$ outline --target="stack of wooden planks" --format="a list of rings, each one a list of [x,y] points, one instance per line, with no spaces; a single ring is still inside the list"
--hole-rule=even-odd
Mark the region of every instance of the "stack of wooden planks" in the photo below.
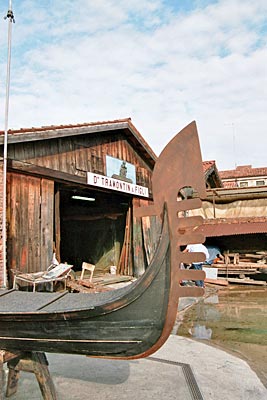
[[[224,254],[225,258],[224,262],[220,261],[212,266],[217,268],[218,272],[218,277],[223,277],[227,279],[231,283],[246,283],[253,284],[254,281],[256,285],[257,284],[264,284],[267,279],[267,251],[256,252],[242,253],[235,252],[231,253],[229,251]],[[256,280],[256,275],[261,273],[266,274],[266,279],[261,282],[247,278],[253,275]]]
[[[112,285],[125,282],[129,282],[133,281],[133,277],[131,276],[120,275],[116,275],[105,273],[107,274],[102,274],[94,277],[92,282],[88,279],[82,279],[72,280],[68,281],[67,285],[67,289],[72,292],[89,293],[96,293],[104,291],[112,290]]]
[[[240,263],[238,264],[226,264],[222,263],[214,264],[212,266],[217,268],[218,270],[218,276],[227,275],[253,275],[257,273],[258,271],[259,265],[255,263],[238,262]]]
[[[259,251],[261,252],[249,253],[240,253],[239,257],[239,261],[241,262],[250,263],[256,263],[260,266],[261,265],[266,265],[267,267],[267,251]]]
[[[117,273],[123,275],[132,275],[133,271],[132,258],[131,250],[132,252],[131,243],[131,209],[129,209],[127,214],[126,221],[124,240],[120,257]]]

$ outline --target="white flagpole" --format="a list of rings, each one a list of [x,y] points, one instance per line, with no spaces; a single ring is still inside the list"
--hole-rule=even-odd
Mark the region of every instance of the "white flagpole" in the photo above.
[[[8,19],[8,48],[7,63],[6,86],[5,114],[4,142],[3,167],[3,203],[2,240],[3,264],[3,287],[6,288],[7,286],[7,238],[7,234],[6,230],[7,226],[6,219],[7,197],[7,153],[8,131],[8,123],[9,103],[10,81],[10,75],[11,53],[11,47],[12,27],[12,23],[15,22],[13,13],[12,8],[12,0],[9,0],[9,6],[7,14],[5,19]]]

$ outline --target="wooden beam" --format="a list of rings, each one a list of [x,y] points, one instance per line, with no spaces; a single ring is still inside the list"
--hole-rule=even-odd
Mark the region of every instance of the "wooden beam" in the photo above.
[[[53,249],[53,251],[55,250],[57,260],[60,262],[61,262],[60,248],[61,237],[60,222],[60,192],[58,189],[55,195],[55,249]]]
[[[91,221],[100,219],[105,218],[114,219],[114,220],[123,215],[125,214],[121,212],[115,212],[117,213],[112,212],[104,213],[103,212],[98,214],[94,212],[92,215],[83,215],[79,214],[73,215],[69,215],[62,218],[65,221],[73,221]]]
[[[52,179],[59,182],[70,182],[80,184],[87,184],[87,180],[85,175],[84,177],[70,174],[56,170],[28,163],[23,161],[13,160],[8,160],[8,171],[12,171],[21,172],[35,176],[42,177],[49,179]]]

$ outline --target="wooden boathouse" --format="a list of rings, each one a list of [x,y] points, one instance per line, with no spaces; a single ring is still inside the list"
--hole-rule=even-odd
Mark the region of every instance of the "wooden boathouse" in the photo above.
[[[110,266],[116,266],[119,273],[137,276],[141,275],[153,249],[153,237],[157,232],[157,223],[151,225],[151,218],[146,229],[146,248],[147,260],[143,260],[143,232],[140,218],[134,218],[134,211],[140,204],[145,205],[151,201],[151,176],[156,156],[129,118],[114,121],[13,130],[8,132],[7,185],[7,205],[6,209],[7,221],[7,266],[3,266],[3,244],[1,235],[0,252],[0,287],[6,273],[11,284],[10,270],[15,269],[25,272],[35,272],[45,270],[51,262],[54,251],[59,262],[66,262],[74,266],[74,270],[80,270],[83,261],[95,264],[97,269],[104,272],[109,270]],[[3,186],[3,160],[1,160],[0,186]],[[3,148],[4,136],[2,131],[0,137],[0,144]],[[2,232],[2,212],[0,219]]]

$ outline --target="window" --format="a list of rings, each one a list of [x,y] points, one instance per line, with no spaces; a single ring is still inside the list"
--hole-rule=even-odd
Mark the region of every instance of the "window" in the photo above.
[[[240,183],[240,187],[247,187],[248,186],[248,182],[247,181],[243,181],[241,182]]]
[[[256,186],[261,186],[265,185],[265,181],[263,180],[258,180],[260,181],[256,181]]]

